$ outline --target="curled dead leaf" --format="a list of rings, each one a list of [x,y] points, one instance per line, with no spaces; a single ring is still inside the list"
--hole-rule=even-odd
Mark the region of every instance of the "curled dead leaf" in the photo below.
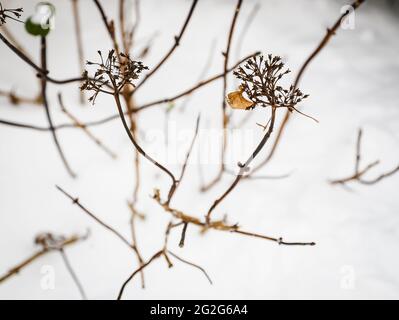
[[[245,110],[253,106],[253,102],[250,101],[246,99],[243,95],[243,89],[241,85],[237,90],[232,92],[227,95],[226,100],[230,106],[234,109],[241,109]]]

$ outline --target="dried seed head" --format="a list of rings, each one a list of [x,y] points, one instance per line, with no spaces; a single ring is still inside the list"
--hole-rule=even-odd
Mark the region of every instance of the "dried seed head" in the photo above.
[[[83,74],[84,82],[80,88],[81,90],[91,91],[95,92],[88,100],[94,104],[97,95],[101,92],[105,92],[104,87],[112,87],[117,92],[121,91],[125,85],[130,85],[134,87],[133,81],[137,79],[142,71],[148,69],[148,67],[144,66],[142,62],[132,60],[128,54],[120,53],[118,57],[114,50],[110,50],[105,59],[104,58],[101,51],[98,51],[100,62],[95,62],[87,61],[87,66],[98,66],[95,72],[93,78],[90,78],[87,70]]]
[[[309,96],[303,94],[300,90],[292,85],[287,89],[283,88],[279,83],[286,74],[291,73],[289,69],[284,69],[284,64],[279,56],[272,56],[270,53],[266,58],[261,55],[253,57],[247,60],[244,65],[237,68],[233,74],[242,81],[240,88],[241,92],[240,97],[246,100],[239,106],[248,105],[247,109],[252,109],[258,105],[264,107],[272,106],[276,108],[284,107],[290,109],[294,109],[296,104]],[[242,96],[242,93],[245,93],[249,101]],[[239,99],[236,91],[233,96]],[[231,104],[234,109],[234,104]]]
[[[23,10],[22,8],[11,9],[7,9],[3,8],[2,4],[0,2],[0,25],[2,25],[6,23],[6,19],[10,19],[16,21],[21,22],[23,22],[18,19],[21,17]]]

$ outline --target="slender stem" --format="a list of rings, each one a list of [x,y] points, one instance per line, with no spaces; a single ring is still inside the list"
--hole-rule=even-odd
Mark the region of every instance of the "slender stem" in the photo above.
[[[243,0],[238,0],[235,9],[234,15],[231,24],[228,36],[227,45],[225,52],[223,53],[224,57],[224,65],[223,74],[224,72],[223,81],[223,90],[222,103],[223,121],[222,126],[224,131],[224,135],[222,153],[222,171],[224,168],[224,159],[227,141],[226,128],[227,128],[228,120],[226,113],[226,105],[227,83],[227,77],[228,63],[230,54],[230,50],[234,31],[235,29],[236,23],[241,7]]]
[[[119,96],[119,92],[115,92],[114,97],[118,110],[120,118],[127,134],[129,137],[132,143],[139,153],[152,163],[157,167],[166,173],[172,180],[173,184],[176,184],[177,182],[176,178],[174,176],[170,171],[147,154],[145,152],[141,147],[136,141],[125,119],[120,100]]]
[[[62,247],[59,251],[61,255],[65,265],[72,278],[78,289],[81,295],[83,300],[87,300],[87,295],[86,295],[83,287],[76,274],[76,273],[72,267],[72,266],[63,248]]]
[[[191,266],[200,270],[205,276],[211,285],[213,284],[213,283],[210,277],[206,271],[205,269],[198,265],[188,261],[180,257],[174,253],[169,250],[168,249],[168,253],[176,259],[183,263],[187,264]]]
[[[331,28],[327,29],[327,32],[318,45],[306,60],[299,71],[297,75],[294,83],[294,87],[297,88],[300,81],[304,73],[307,69],[309,65],[314,59],[326,46],[335,34],[341,24],[341,22],[346,16],[350,14],[349,10],[342,14]],[[273,145],[266,158],[258,165],[253,169],[251,174],[253,174],[267,164],[273,156],[278,146],[285,129],[289,121],[291,116],[291,111],[287,110],[283,119],[277,131],[276,138],[274,141]],[[355,10],[366,0],[355,0],[351,5],[354,10]]]
[[[42,78],[41,82],[41,86],[42,98],[47,118],[52,135],[55,144],[59,154],[66,169],[69,174],[72,178],[76,178],[76,174],[72,170],[69,165],[64,154],[58,139],[53,123],[51,115],[49,108],[47,97],[47,82],[46,78]],[[41,64],[43,70],[47,70],[47,59],[46,38],[42,36],[41,39]]]
[[[48,76],[48,72],[46,69],[42,69],[26,56],[24,53],[11,43],[0,33],[0,40],[2,40],[15,54],[29,65],[36,71],[37,71],[40,78],[44,78],[49,82],[57,84],[66,84],[74,82],[81,82],[85,80],[86,79],[82,77],[70,78],[71,79],[58,80]]]
[[[133,279],[136,274],[140,272],[150,264],[156,259],[160,257],[163,253],[165,251],[161,250],[156,253],[145,263],[133,272],[127,279],[123,284],[120,290],[118,295],[117,300],[121,300],[122,297],[125,289],[128,283]]]
[[[223,200],[237,185],[240,181],[244,175],[249,169],[249,166],[258,154],[263,148],[269,139],[272,133],[274,128],[275,120],[276,109],[272,106],[272,112],[271,119],[268,131],[265,134],[263,138],[255,149],[251,155],[244,164],[239,164],[240,169],[238,174],[236,178],[227,190],[217,199],[215,201],[208,211],[206,218],[207,223],[211,222],[210,221],[211,214],[213,211]]]
[[[180,184],[184,176],[188,162],[189,159],[198,134],[199,128],[200,119],[200,115],[198,115],[196,122],[195,130],[194,135],[193,137],[185,158],[181,171],[179,178],[177,179],[177,183],[173,183],[171,187],[169,192],[167,202],[165,203],[169,204],[176,191]]]
[[[63,102],[62,96],[61,93],[58,93],[58,100],[62,111],[72,120],[76,127],[77,128],[81,128],[84,133],[101,149],[108,155],[112,158],[115,159],[117,158],[116,154],[110,149],[105,145],[102,142],[99,138],[98,138],[83,124],[72,114],[67,110]]]
[[[108,225],[102,221],[98,218],[80,203],[78,198],[75,198],[68,193],[63,189],[60,187],[56,185],[56,188],[60,191],[66,196],[70,199],[72,200],[73,204],[75,204],[94,220],[116,236],[124,243],[130,248],[132,249],[132,246],[128,240],[122,235],[112,227]]]
[[[80,22],[80,15],[78,5],[78,1],[80,0],[72,0],[72,7],[74,20],[74,24],[77,43],[78,52],[78,56],[81,74],[83,74],[85,67],[84,57],[83,44],[81,29]],[[84,93],[82,90],[80,93],[80,101],[83,105],[85,99],[84,97]]]
[[[47,248],[43,248],[32,255],[8,271],[5,275],[1,276],[0,277],[0,283],[1,283],[13,276],[17,274],[23,269],[35,261],[42,256],[52,251],[53,250],[51,250]],[[85,239],[85,237],[71,236],[72,237],[66,239],[61,245],[60,247],[63,248],[70,245],[74,244],[79,241]]]
[[[135,93],[154,73],[160,69],[163,64],[167,61],[176,49],[180,44],[181,39],[192,17],[195,8],[198,2],[198,0],[193,0],[192,4],[189,11],[182,28],[178,36],[175,36],[174,40],[175,40],[173,45],[171,48],[156,66],[144,77],[142,81],[138,84],[133,92]]]

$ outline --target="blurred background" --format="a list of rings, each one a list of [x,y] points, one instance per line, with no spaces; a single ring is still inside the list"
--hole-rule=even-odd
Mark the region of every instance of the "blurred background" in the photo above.
[[[399,241],[399,200],[397,196],[399,173],[371,186],[352,183],[345,188],[328,184],[330,179],[343,178],[353,173],[357,129],[363,127],[362,166],[378,159],[382,162],[366,175],[371,179],[398,166],[399,104],[397,96],[399,77],[398,49],[399,1],[385,1],[367,1],[355,12],[354,29],[339,29],[331,41],[308,67],[299,86],[309,97],[302,105],[302,111],[317,119],[319,123],[294,113],[273,160],[258,174],[267,175],[291,174],[285,179],[260,179],[243,181],[215,212],[215,217],[226,215],[232,223],[238,222],[244,229],[292,241],[316,241],[316,247],[283,247],[271,242],[213,231],[201,235],[198,229],[189,227],[184,249],[178,247],[180,232],[172,233],[170,241],[172,248],[183,257],[204,267],[215,283],[211,286],[199,271],[177,262],[170,270],[162,259],[146,269],[146,290],[141,290],[139,278],[134,279],[126,289],[125,298],[132,299],[399,299],[399,258],[396,252]],[[58,184],[77,197],[99,217],[129,237],[129,210],[125,202],[131,198],[134,186],[133,155],[132,146],[118,120],[93,128],[94,133],[119,156],[112,160],[79,130],[67,129],[58,131],[65,153],[78,178],[73,180],[67,175],[49,133],[16,128],[0,124],[0,275],[37,250],[32,240],[39,232],[48,231],[66,235],[91,231],[89,239],[65,250],[90,299],[114,299],[122,283],[137,266],[135,256],[112,235],[85,215],[54,187]],[[238,18],[231,49],[230,65],[256,51],[280,55],[292,72],[288,80],[292,82],[298,70],[339,16],[347,1],[308,0],[245,0]],[[223,72],[223,56],[236,0],[200,0],[180,45],[174,54],[137,94],[137,105],[174,95],[211,76]],[[154,153],[165,145],[165,136],[154,138],[155,133],[164,132],[165,116],[170,122],[169,144],[182,152],[177,141],[180,132],[193,128],[197,115],[201,113],[200,129],[206,132],[219,128],[221,122],[222,80],[197,90],[189,99],[176,100],[172,112],[166,114],[167,103],[138,113],[140,140],[144,148]],[[0,299],[80,299],[79,294],[59,255],[52,253],[43,257],[0,285]],[[149,52],[140,60],[151,69],[171,46],[186,17],[192,1],[180,0],[158,1],[141,0],[141,20],[132,57],[138,56],[149,43]],[[146,260],[162,246],[165,227],[170,218],[150,197],[155,186],[165,193],[169,184],[168,177],[143,160],[141,170],[142,178],[138,209],[146,214],[146,220],[137,222],[138,244]],[[48,37],[48,68],[54,78],[60,79],[79,76],[80,71],[70,0],[49,1],[56,6],[56,25]],[[174,206],[201,218],[213,202],[229,185],[234,177],[226,173],[219,184],[206,193],[200,193],[199,166],[207,182],[216,176],[218,163],[203,164],[192,163],[174,201]],[[95,106],[80,103],[77,83],[60,86],[49,84],[49,101],[55,123],[69,122],[56,101],[60,91],[68,108],[83,121],[96,120],[115,113],[115,105],[110,97],[99,97]],[[40,88],[33,70],[1,43],[0,48],[0,90],[34,98]],[[97,50],[109,51],[111,43],[93,1],[79,0],[85,60],[97,60]],[[42,106],[26,103],[14,106],[5,95],[0,97],[0,119],[47,126]],[[239,152],[228,158],[226,165],[233,170],[237,162],[245,159],[263,134],[256,122],[265,123],[265,110],[255,110],[241,129],[251,133],[251,139],[243,141]],[[40,40],[26,33],[22,24],[9,21],[5,26],[26,49],[35,61],[39,62]],[[37,1],[2,1],[3,7],[24,7],[24,18],[32,14]],[[47,265],[55,271],[55,287],[47,290],[40,285]],[[108,17],[118,18],[118,1],[102,1]],[[238,123],[248,114],[244,111],[233,111],[231,123]],[[236,90],[238,82],[228,74],[228,91]],[[177,173],[178,163],[167,163]],[[268,154],[265,150],[259,157],[258,163]],[[214,138],[213,144],[220,147],[220,139]]]

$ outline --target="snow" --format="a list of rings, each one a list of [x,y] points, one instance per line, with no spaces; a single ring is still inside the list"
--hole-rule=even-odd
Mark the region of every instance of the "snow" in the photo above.
[[[232,223],[239,222],[243,229],[293,241],[316,241],[316,247],[283,247],[271,242],[215,231],[201,235],[195,227],[189,225],[185,248],[178,248],[180,232],[175,231],[170,238],[171,248],[181,256],[204,267],[215,283],[211,286],[199,271],[177,261],[171,270],[161,258],[145,270],[147,289],[141,290],[139,276],[127,286],[124,299],[399,299],[399,258],[397,252],[399,221],[398,174],[370,187],[351,183],[351,191],[328,183],[328,179],[345,177],[353,171],[357,128],[363,127],[362,165],[380,159],[381,163],[368,174],[372,178],[397,166],[399,134],[397,129],[399,113],[397,94],[399,75],[397,16],[384,5],[371,1],[357,10],[355,30],[338,29],[337,34],[308,68],[300,85],[303,92],[311,94],[301,110],[319,119],[319,124],[298,114],[293,115],[273,160],[260,174],[271,175],[291,173],[289,178],[278,180],[244,180],[215,211],[215,218],[226,214]],[[129,211],[125,203],[131,196],[134,184],[132,147],[119,121],[114,121],[92,130],[119,155],[117,160],[110,159],[80,131],[71,129],[58,132],[68,160],[79,175],[75,181],[67,176],[49,134],[0,125],[0,275],[35,251],[33,239],[39,232],[48,231],[67,235],[92,230],[89,240],[65,249],[90,299],[115,299],[121,284],[137,266],[135,257],[116,237],[94,222],[55,189],[55,184],[62,186],[99,217],[129,237]],[[282,56],[294,74],[337,18],[345,1],[258,1],[261,6],[249,28],[239,54],[236,41],[256,1],[244,1],[233,42],[231,63],[257,50]],[[201,0],[178,49],[161,69],[137,94],[137,104],[141,104],[178,93],[196,83],[215,40],[216,47],[207,76],[222,72],[224,49],[235,1]],[[0,299],[79,299],[79,293],[58,254],[52,253],[40,259],[0,286]],[[152,68],[173,43],[173,37],[180,29],[191,3],[183,0],[163,1],[142,1],[142,23],[139,28],[138,47],[157,32],[150,54],[143,62]],[[138,208],[147,214],[146,220],[138,222],[138,242],[145,258],[149,258],[163,245],[164,231],[169,217],[149,196],[157,186],[165,196],[170,180],[142,158],[142,184]],[[171,149],[179,137],[184,137],[184,146],[179,142],[177,151],[183,155],[190,140],[197,115],[201,111],[201,131],[219,128],[222,96],[222,81],[197,90],[188,103],[184,113],[174,110],[170,116],[172,129],[169,138]],[[75,77],[79,72],[74,31],[69,1],[53,1],[57,9],[56,29],[48,37],[49,67],[52,77],[61,78]],[[203,216],[216,197],[220,195],[234,178],[225,174],[221,183],[206,194],[199,193],[198,164],[193,161],[171,205],[199,217]],[[115,113],[115,107],[110,97],[99,97],[95,106],[80,106],[76,83],[65,86],[49,85],[49,98],[55,121],[62,124],[68,120],[58,107],[57,94],[60,90],[70,110],[82,120],[94,120]],[[0,45],[0,89],[5,90],[15,89],[21,95],[36,96],[38,84],[31,69],[14,55],[4,45]],[[143,146],[151,154],[155,154],[176,173],[180,165],[162,155],[165,104],[140,112],[139,119]],[[96,50],[109,50],[110,43],[93,2],[80,0],[85,54],[88,60],[96,59]],[[227,162],[229,168],[235,168],[237,162],[245,159],[263,134],[255,122],[265,123],[265,110],[257,110],[239,134],[248,138]],[[46,126],[46,117],[41,107],[30,105],[13,106],[0,96],[0,118]],[[7,26],[39,62],[39,40],[25,34],[22,25],[10,22]],[[45,291],[41,285],[45,265],[55,269],[55,289]],[[5,7],[23,6],[26,16],[32,12],[36,1],[3,1]],[[206,179],[214,178],[218,165],[213,163],[203,165]],[[109,16],[117,16],[117,6],[102,0]],[[228,80],[229,90],[234,90],[237,83],[230,73]],[[245,112],[234,111],[234,121],[238,122]],[[217,138],[211,134],[211,146],[218,146]],[[267,154],[261,152],[258,162]],[[176,110],[183,100],[178,100]]]

